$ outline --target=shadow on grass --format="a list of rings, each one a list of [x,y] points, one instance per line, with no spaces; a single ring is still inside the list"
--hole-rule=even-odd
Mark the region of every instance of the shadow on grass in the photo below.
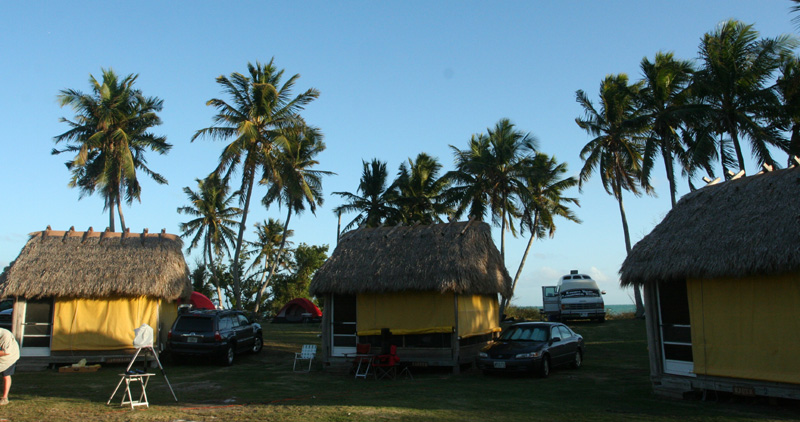
[[[702,420],[709,418],[746,420],[793,419],[797,413],[796,404],[766,404],[760,401],[725,400],[721,402],[675,401],[654,397],[651,391],[643,320],[627,320],[602,323],[569,323],[573,329],[584,336],[587,343],[583,368],[578,369],[558,368],[546,379],[524,376],[485,376],[474,368],[455,376],[446,368],[412,368],[414,379],[401,378],[397,380],[354,379],[345,368],[325,368],[317,358],[310,373],[296,373],[292,371],[294,353],[304,344],[319,344],[319,325],[264,324],[265,347],[259,355],[239,355],[232,367],[222,367],[211,361],[191,359],[165,365],[165,370],[180,401],[175,403],[159,371],[151,380],[148,393],[152,406],[148,414],[158,420],[186,419],[193,420],[256,420],[260,419],[291,420],[373,420],[380,415],[385,419],[410,420],[479,420],[498,421],[539,419],[612,420]],[[116,415],[119,407],[105,405],[126,365],[105,366],[97,373],[61,374],[52,372],[20,373],[13,378],[12,399],[20,412],[16,420],[46,420],[48,415],[32,408],[46,406],[85,416],[66,420],[97,420],[98,416]],[[132,418],[141,412],[121,415]]]

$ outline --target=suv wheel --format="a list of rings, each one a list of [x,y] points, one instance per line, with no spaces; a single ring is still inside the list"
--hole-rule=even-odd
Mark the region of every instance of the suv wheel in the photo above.
[[[233,364],[235,354],[233,346],[229,343],[224,350],[222,357],[222,364],[226,366],[229,366]]]
[[[262,350],[263,346],[263,340],[261,336],[255,336],[252,351],[252,353],[257,354]]]

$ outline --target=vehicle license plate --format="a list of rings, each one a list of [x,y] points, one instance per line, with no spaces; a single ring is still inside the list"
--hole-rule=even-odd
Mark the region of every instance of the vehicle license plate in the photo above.
[[[188,337],[187,340],[188,343],[197,343],[198,340],[197,337]]]
[[[580,317],[588,317],[588,313],[582,313],[581,312]]]
[[[506,362],[498,361],[494,362],[493,363],[494,368],[499,369],[505,369],[506,367]]]

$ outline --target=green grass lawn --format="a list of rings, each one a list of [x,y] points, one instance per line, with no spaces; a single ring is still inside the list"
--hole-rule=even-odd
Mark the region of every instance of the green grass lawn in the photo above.
[[[413,380],[355,380],[344,371],[322,367],[317,361],[311,373],[292,373],[293,354],[303,343],[318,343],[318,325],[265,324],[265,348],[260,355],[240,356],[232,368],[196,361],[166,364],[167,373],[180,401],[174,402],[160,373],[153,378],[148,389],[151,408],[132,411],[119,406],[120,395],[112,405],[105,405],[125,366],[106,366],[96,373],[60,374],[54,371],[19,373],[14,376],[10,405],[0,408],[0,418],[12,421],[255,421],[259,420],[290,421],[523,421],[539,420],[600,421],[750,421],[791,420],[800,416],[800,406],[793,402],[770,403],[764,399],[727,399],[722,402],[664,400],[652,394],[649,379],[644,322],[636,320],[616,320],[603,323],[575,323],[573,329],[584,336],[587,344],[583,368],[577,369],[555,369],[549,378],[485,376],[473,368],[455,376],[447,371],[415,371]]]

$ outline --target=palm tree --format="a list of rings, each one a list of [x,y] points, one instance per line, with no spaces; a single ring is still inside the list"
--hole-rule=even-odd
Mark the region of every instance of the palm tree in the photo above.
[[[727,177],[731,166],[738,165],[738,170],[745,170],[744,155],[740,141],[744,137],[749,141],[752,154],[759,164],[776,165],[768,146],[774,146],[784,151],[788,151],[788,145],[778,129],[766,122],[770,111],[778,108],[779,99],[770,85],[774,72],[780,66],[782,57],[788,56],[797,43],[787,35],[771,39],[759,39],[759,33],[751,26],[732,19],[722,23],[711,33],[705,34],[700,45],[700,56],[703,62],[702,67],[696,74],[693,90],[706,106],[706,111],[713,130],[719,137],[719,154],[723,172]],[[725,133],[731,138],[722,138]]]
[[[177,208],[179,213],[198,217],[187,222],[179,224],[182,238],[193,236],[186,253],[195,248],[202,242],[203,255],[203,263],[206,268],[211,268],[212,279],[217,291],[218,298],[221,304],[223,298],[219,282],[219,270],[218,265],[223,255],[229,254],[229,244],[233,244],[235,240],[235,232],[233,228],[240,223],[235,219],[242,214],[242,209],[230,206],[239,192],[229,193],[229,187],[227,181],[220,180],[219,175],[213,173],[205,179],[197,179],[198,188],[196,192],[185,186],[183,190],[192,205]],[[220,258],[215,263],[214,257]]]
[[[781,74],[776,83],[776,87],[781,99],[779,126],[782,130],[788,131],[790,135],[788,147],[789,159],[790,166],[794,156],[800,156],[800,59],[794,56],[786,59],[784,63],[781,67]]]
[[[579,154],[584,163],[580,172],[579,189],[596,170],[600,175],[602,184],[606,192],[614,196],[618,203],[621,216],[627,254],[631,249],[630,235],[621,192],[628,190],[636,195],[641,195],[638,181],[640,180],[643,148],[641,137],[644,128],[636,113],[636,99],[642,83],[629,85],[627,74],[608,75],[602,82],[600,88],[600,110],[597,110],[582,90],[576,91],[576,100],[584,108],[584,118],[576,118],[576,124],[595,138],[585,145]],[[634,288],[637,318],[645,314],[639,288]]]
[[[287,248],[280,253],[279,247],[284,241],[284,237],[288,238],[293,235],[293,230],[284,231],[284,226],[280,221],[270,218],[262,223],[255,223],[257,241],[248,243],[251,248],[243,254],[248,257],[253,256],[253,260],[250,269],[260,274],[259,287],[265,285],[266,277],[273,262],[277,262],[279,267],[280,265],[287,266],[291,258]],[[257,293],[256,303],[260,303],[261,295]],[[286,245],[290,247],[292,243],[287,241]]]
[[[237,307],[241,306],[241,292],[240,255],[256,174],[272,172],[275,164],[277,148],[275,142],[284,128],[294,125],[298,118],[297,113],[319,96],[319,92],[312,88],[294,97],[290,93],[300,75],[295,74],[282,84],[283,70],[278,70],[271,59],[269,63],[263,65],[257,61],[255,65],[248,63],[248,76],[238,73],[232,73],[229,77],[219,76],[216,81],[231,98],[231,103],[215,98],[208,101],[207,105],[216,107],[218,113],[214,118],[215,126],[198,130],[191,139],[193,141],[199,137],[208,137],[219,140],[233,139],[222,152],[216,172],[229,174],[241,166],[242,178],[241,186],[243,210],[233,257],[233,290]]]
[[[671,203],[674,208],[676,201],[675,158],[685,156],[680,132],[683,121],[683,115],[697,110],[692,108],[688,89],[693,71],[690,61],[676,60],[672,53],[664,53],[658,52],[653,63],[645,57],[641,63],[644,85],[639,95],[640,111],[650,129],[646,142],[642,169],[643,185],[650,186],[649,179],[656,158],[659,153],[663,158],[669,186]]]
[[[274,166],[269,167],[262,178],[262,183],[270,183],[267,193],[262,200],[262,204],[267,207],[277,200],[279,207],[285,205],[287,209],[287,215],[283,230],[287,234],[292,214],[301,214],[306,208],[306,203],[311,212],[315,215],[316,207],[323,205],[322,188],[322,176],[334,173],[325,171],[311,169],[320,163],[314,158],[325,149],[322,133],[317,128],[305,125],[301,120],[297,125],[283,130],[281,136],[276,139],[280,147],[280,152]],[[257,313],[260,305],[260,299],[274,274],[279,260],[275,259],[272,264],[269,274],[257,293],[255,310]],[[285,246],[287,236],[283,236],[278,251],[279,257]]]
[[[504,313],[506,306],[513,296],[518,281],[520,277],[534,239],[541,239],[546,236],[553,237],[556,229],[555,217],[561,217],[577,223],[581,221],[566,204],[580,205],[578,199],[564,196],[566,190],[578,185],[578,179],[571,177],[563,178],[567,171],[567,163],[558,163],[555,158],[542,153],[537,153],[533,158],[525,175],[525,190],[519,192],[522,214],[520,226],[523,233],[527,229],[530,234],[525,250],[511,286],[511,295],[501,301],[500,314]]]
[[[454,152],[456,169],[447,173],[444,177],[454,185],[447,192],[448,201],[455,205],[454,217],[459,218],[468,207],[472,217],[483,221],[486,212],[490,210],[495,224],[501,226],[501,254],[504,258],[506,226],[515,234],[513,223],[508,216],[519,215],[513,203],[514,196],[524,189],[523,175],[536,148],[536,139],[530,134],[517,130],[509,119],[500,119],[493,128],[487,129],[487,135],[473,135],[466,150],[460,150],[450,145]]]
[[[334,212],[339,215],[349,212],[357,212],[358,214],[352,221],[345,226],[344,231],[349,230],[355,226],[365,225],[369,227],[376,227],[393,216],[395,210],[391,205],[388,197],[387,182],[388,175],[386,163],[374,158],[370,163],[362,161],[362,174],[356,194],[348,192],[333,192],[333,194],[343,197],[347,202],[335,208]]]
[[[67,145],[63,150],[52,149],[53,155],[69,152],[77,155],[65,164],[72,174],[68,187],[79,187],[81,198],[98,190],[105,200],[104,209],[109,211],[109,228],[115,232],[115,207],[123,232],[126,227],[121,205],[123,194],[127,204],[131,205],[134,199],[140,201],[141,188],[137,176],[138,169],[160,184],[168,183],[164,177],[148,168],[144,153],[148,150],[164,155],[172,148],[165,137],[152,134],[149,129],[162,123],[156,113],[162,110],[164,102],[156,97],[145,97],[140,90],[132,88],[139,75],[131,74],[121,79],[110,69],[102,69],[103,78],[102,83],[90,75],[91,95],[77,90],[65,89],[57,97],[61,107],[70,105],[76,114],[73,121],[60,118],[72,128],[54,138],[56,144],[66,141]]]
[[[447,179],[437,177],[442,167],[437,159],[430,156],[425,153],[419,153],[415,160],[408,159],[408,163],[401,163],[397,178],[388,191],[392,192],[390,199],[398,210],[394,218],[390,218],[390,224],[411,224],[415,223],[430,224],[443,221],[441,216],[448,214],[452,211],[443,200],[443,192],[447,185]]]

